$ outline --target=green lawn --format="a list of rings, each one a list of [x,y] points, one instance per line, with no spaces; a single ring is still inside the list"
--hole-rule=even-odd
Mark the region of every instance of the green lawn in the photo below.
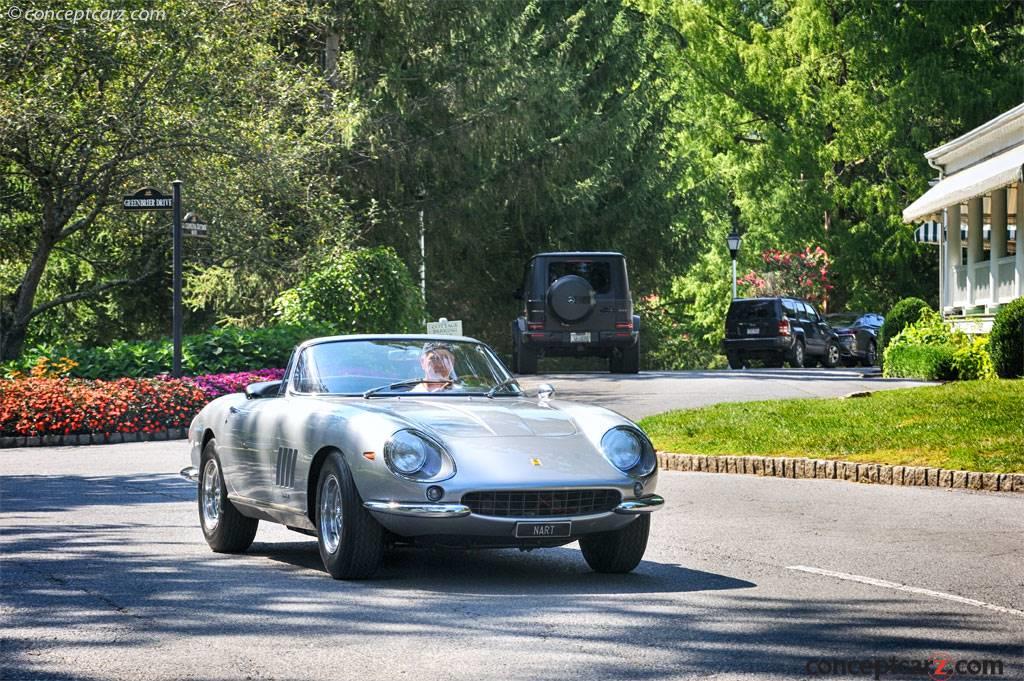
[[[701,409],[676,411],[645,418],[640,422],[659,451],[698,454],[794,456],[990,472],[1024,472],[1024,380],[955,382],[940,386],[877,392],[863,398],[841,399],[807,399],[721,404]]]

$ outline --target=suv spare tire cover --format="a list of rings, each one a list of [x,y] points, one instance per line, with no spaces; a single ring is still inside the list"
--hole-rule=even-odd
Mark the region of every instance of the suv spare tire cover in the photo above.
[[[588,280],[576,275],[567,275],[558,279],[550,285],[547,291],[547,298],[549,305],[556,316],[566,322],[578,321],[585,317],[592,309],[596,302],[595,293]]]

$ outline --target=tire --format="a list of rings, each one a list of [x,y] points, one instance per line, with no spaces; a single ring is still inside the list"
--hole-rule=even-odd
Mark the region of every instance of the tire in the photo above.
[[[514,337],[513,350],[513,371],[518,374],[522,375],[527,374],[536,374],[538,369],[538,360],[536,351],[524,346],[521,335],[517,332]]]
[[[866,354],[861,360],[862,367],[870,367],[876,365],[877,361],[877,346],[875,341],[870,341]]]
[[[789,363],[792,368],[804,368],[806,357],[804,344],[802,340],[797,339],[788,360]]]
[[[650,527],[650,515],[642,514],[627,526],[618,530],[584,536],[579,541],[584,558],[592,570],[601,573],[627,573],[633,570],[642,560],[647,545]]]
[[[736,370],[740,370],[746,368],[747,364],[745,360],[739,355],[734,354],[730,354],[727,356],[730,369]]]
[[[223,553],[236,553],[243,552],[251,546],[258,528],[259,520],[243,516],[228,499],[215,439],[211,439],[204,448],[201,456],[200,475],[198,483],[198,506],[200,522],[206,541],[214,552]]]
[[[833,368],[839,365],[840,361],[841,353],[839,346],[835,341],[829,341],[827,346],[825,355],[821,359],[822,366],[828,368]]]
[[[363,579],[372,576],[379,568],[383,558],[385,539],[383,528],[376,522],[365,508],[356,488],[350,471],[340,452],[335,451],[328,456],[321,468],[316,489],[315,522],[319,552],[326,571],[335,579]]]
[[[639,372],[640,356],[639,338],[635,345],[620,352],[613,350],[609,360],[609,365],[611,373],[635,374]]]
[[[567,323],[579,322],[589,315],[596,305],[596,299],[594,290],[586,279],[577,275],[566,275],[553,282],[546,291],[545,298],[549,307],[557,318]]]

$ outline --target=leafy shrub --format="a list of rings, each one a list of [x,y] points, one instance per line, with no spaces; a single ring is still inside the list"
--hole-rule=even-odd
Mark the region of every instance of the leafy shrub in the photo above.
[[[0,435],[32,435],[128,432],[156,432],[167,428],[186,427],[208,399],[202,390],[189,382],[174,379],[166,380],[124,378],[112,381],[57,378],[25,378],[0,381]]]
[[[390,246],[344,252],[326,262],[298,286],[283,293],[276,302],[282,320],[291,324],[329,323],[343,333],[400,333],[422,329],[425,313],[420,291],[397,253]]]
[[[886,347],[905,327],[915,322],[920,318],[922,310],[930,310],[930,306],[922,299],[914,297],[909,297],[898,301],[887,314],[878,335],[878,352],[882,354],[884,363],[884,351]]]
[[[294,346],[310,338],[338,333],[334,327],[326,325],[280,325],[262,329],[214,328],[202,334],[188,335],[183,338],[183,370],[190,374],[205,374],[246,370],[285,365]],[[167,339],[156,341],[119,341],[107,347],[89,348],[38,346],[27,351],[20,361],[5,364],[0,374],[11,378],[28,373],[42,361],[44,368],[54,365],[48,358],[60,357],[72,364],[62,375],[85,378],[152,377],[169,370],[172,362],[172,343]]]
[[[894,337],[885,350],[884,359],[884,375],[894,377],[911,377],[929,380],[972,380],[993,378],[995,374],[989,354],[987,337],[971,337],[947,324],[937,312],[927,308],[922,310],[918,320],[908,325]]]
[[[907,344],[893,344],[885,351],[885,376],[892,377],[919,378],[926,380],[952,380],[956,378],[956,369],[954,365],[955,347],[950,344],[942,345]]]
[[[1011,378],[1024,375],[1024,327],[1024,298],[1020,298],[1000,308],[996,315],[991,333],[991,346],[990,351],[994,368],[998,375],[1004,378]]]

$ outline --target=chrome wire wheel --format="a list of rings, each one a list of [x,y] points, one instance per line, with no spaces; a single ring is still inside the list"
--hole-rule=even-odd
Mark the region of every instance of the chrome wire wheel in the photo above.
[[[342,526],[342,498],[339,481],[335,475],[330,475],[324,483],[321,491],[319,521],[320,537],[328,553],[332,554],[336,553],[340,545]]]
[[[216,529],[221,517],[221,495],[222,491],[219,467],[215,458],[207,459],[203,472],[202,497],[202,511],[204,524],[207,530],[211,532]]]

